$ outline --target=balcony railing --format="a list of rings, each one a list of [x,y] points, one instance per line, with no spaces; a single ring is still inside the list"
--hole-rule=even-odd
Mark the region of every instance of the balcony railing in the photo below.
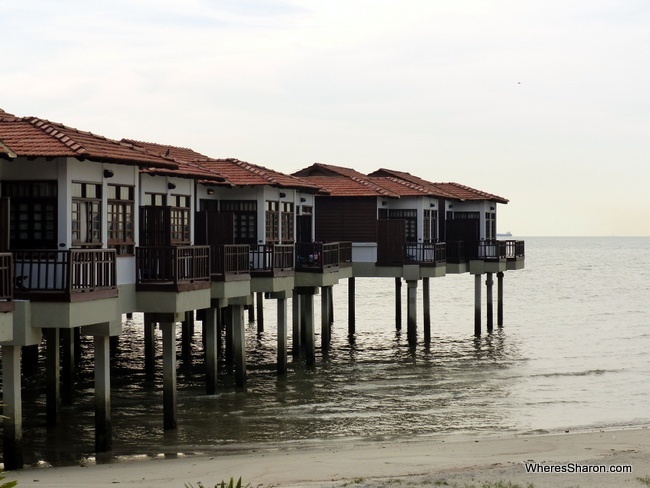
[[[250,249],[250,270],[253,275],[262,276],[271,276],[276,277],[293,275],[294,269],[294,244],[263,244]]]
[[[511,260],[524,257],[525,255],[525,241],[506,240],[506,259]]]
[[[143,291],[161,290],[165,284],[172,291],[185,291],[193,289],[202,289],[210,286],[210,246],[200,246],[136,247],[136,290]]]
[[[476,259],[476,260],[495,261],[514,260],[525,257],[525,250],[524,241],[506,240],[507,241],[493,240],[484,240],[474,244],[464,241],[453,241],[447,243],[447,262],[452,263],[461,263]]]
[[[232,281],[250,279],[250,247],[247,245],[238,245],[232,244],[230,245],[220,245],[211,247],[211,272],[213,281]]]
[[[14,287],[12,253],[0,253],[0,312],[12,311],[14,309],[13,296],[13,285]]]
[[[445,243],[407,243],[405,247],[406,256],[405,257],[405,262],[407,263],[425,265],[438,265],[446,263],[446,247]]]
[[[477,242],[477,253],[476,258],[480,260],[491,261],[506,261],[506,241],[502,241],[491,239],[487,240]]]
[[[352,262],[352,249],[351,242],[330,242],[326,243],[320,242],[314,242],[310,243],[296,243],[296,270],[322,272],[328,270],[333,270],[337,269],[341,266],[349,266]]]
[[[117,296],[116,275],[116,252],[112,249],[91,250],[87,249],[72,249],[70,250],[22,250],[14,252],[14,295],[18,298],[40,301],[74,301]]]

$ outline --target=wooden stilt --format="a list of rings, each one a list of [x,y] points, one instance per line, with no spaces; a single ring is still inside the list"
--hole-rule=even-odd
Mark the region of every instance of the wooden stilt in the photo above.
[[[262,333],[264,330],[264,292],[256,292],[257,312],[257,329],[258,333]]]
[[[330,341],[330,328],[331,324],[329,316],[329,287],[321,287],[321,348],[323,351],[327,351],[329,347]]]
[[[306,294],[302,295],[303,299],[304,316],[305,320],[304,322],[305,336],[306,360],[307,365],[315,365],[315,337],[314,324],[313,301],[313,294]]]
[[[245,387],[246,383],[246,366],[245,343],[245,329],[243,319],[243,307],[240,305],[233,305],[228,308],[231,308],[231,318],[233,334],[233,344],[235,359],[235,375],[236,385],[239,387]]]
[[[355,317],[355,277],[348,278],[348,334],[351,335],[355,334],[356,330]]]
[[[155,341],[155,324],[152,319],[150,314],[144,313],[144,363],[145,373],[148,378],[153,378],[155,371],[155,356],[156,352]]]
[[[475,300],[474,307],[475,311],[474,318],[474,333],[477,337],[481,335],[481,275],[476,273],[475,278]]]
[[[95,375],[95,446],[96,452],[109,452],[112,448],[112,425],[111,412],[110,389],[110,343],[109,336],[94,336]]]
[[[60,334],[58,328],[43,329],[46,339],[46,425],[51,426],[58,425],[60,414],[60,364],[59,341]]]
[[[172,322],[160,323],[163,339],[163,405],[164,429],[175,429],[177,426],[177,405],[176,370],[176,346],[175,337],[176,323]]]
[[[61,400],[63,405],[69,405],[73,402],[75,378],[75,364],[74,329],[60,329],[61,353],[61,372],[62,376],[61,391]]]
[[[255,318],[254,305],[250,304],[252,305],[246,305],[245,308],[247,310],[248,314],[248,321],[250,322],[254,322],[255,320]]]
[[[423,323],[424,339],[426,343],[430,342],[431,338],[431,324],[430,301],[430,278],[423,278],[423,315],[424,325]]]
[[[504,272],[498,272],[497,275],[497,325],[501,328],[503,325],[503,284]]]
[[[205,309],[205,318],[204,322],[205,332],[205,355],[206,377],[206,394],[211,395],[216,393],[217,389],[218,346],[218,330],[217,315],[218,309],[213,308]]]
[[[3,413],[4,417],[3,422],[3,454],[4,470],[22,469],[24,465],[22,437],[22,407],[20,361],[21,351],[19,346],[2,346],[3,404]]]
[[[395,277],[395,311],[396,329],[401,331],[402,321],[402,301],[401,292],[402,284],[401,277]]]
[[[486,301],[487,299],[486,307],[486,311],[487,315],[486,319],[486,328],[488,333],[491,333],[493,330],[493,273],[489,272],[486,275]]]
[[[285,374],[287,370],[287,303],[286,299],[280,297],[277,301],[277,333],[278,349],[277,353],[278,357],[277,370],[280,375]]]
[[[300,308],[301,299],[296,289],[294,288],[292,298],[292,353],[295,359],[300,353],[302,332],[301,334],[301,306]]]
[[[329,310],[328,314],[330,323],[331,326],[334,322],[334,304],[333,306],[334,298],[333,293],[334,289],[333,286],[328,286],[328,298]],[[331,329],[330,331],[330,339],[331,337]]]
[[[407,312],[408,316],[407,327],[407,336],[409,344],[415,344],[417,340],[417,281],[407,281]]]

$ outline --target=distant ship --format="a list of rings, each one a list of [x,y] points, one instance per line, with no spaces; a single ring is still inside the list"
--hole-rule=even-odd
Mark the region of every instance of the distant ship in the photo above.
[[[512,237],[512,233],[509,231],[508,231],[504,233],[497,233],[497,237]]]

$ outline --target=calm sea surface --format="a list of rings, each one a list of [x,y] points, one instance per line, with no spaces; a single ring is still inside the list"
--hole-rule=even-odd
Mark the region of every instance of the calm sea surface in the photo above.
[[[358,439],[371,440],[457,434],[477,435],[640,425],[650,424],[650,238],[526,237],[526,269],[505,274],[504,327],[478,339],[473,338],[474,277],[464,274],[431,280],[432,340],[427,346],[422,338],[422,308],[418,308],[419,344],[413,351],[407,344],[405,323],[402,333],[396,331],[394,315],[394,283],[392,279],[357,279],[357,334],[351,341],[347,334],[347,279],[334,287],[335,317],[330,353],[323,357],[318,350],[317,366],[308,370],[302,362],[290,362],[287,377],[279,379],[275,372],[276,336],[274,300],[265,301],[265,333],[258,334],[255,322],[247,326],[248,388],[238,391],[225,365],[221,364],[219,394],[205,396],[199,322],[193,342],[193,360],[178,359],[178,430],[162,430],[162,385],[160,357],[155,381],[147,381],[143,372],[142,316],[127,321],[112,360],[113,455],[119,458],[202,453],[236,449],[295,447],[298,443]],[[81,368],[77,374],[77,396],[73,404],[63,407],[61,427],[45,428],[43,376],[37,375],[24,379],[24,438],[26,463],[71,464],[93,459],[94,434],[92,342],[84,338]],[[318,296],[315,301],[316,324],[320,324]]]

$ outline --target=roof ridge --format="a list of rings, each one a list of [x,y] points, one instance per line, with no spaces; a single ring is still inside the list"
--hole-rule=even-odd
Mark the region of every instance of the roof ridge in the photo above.
[[[87,152],[83,146],[75,141],[66,134],[57,129],[56,125],[62,128],[72,130],[79,133],[83,133],[77,129],[60,124],[54,123],[47,120],[36,117],[26,117],[25,119],[29,124],[33,126],[59,141],[62,144],[72,151],[78,154],[83,154]],[[96,137],[102,137],[88,132],[86,133]]]

